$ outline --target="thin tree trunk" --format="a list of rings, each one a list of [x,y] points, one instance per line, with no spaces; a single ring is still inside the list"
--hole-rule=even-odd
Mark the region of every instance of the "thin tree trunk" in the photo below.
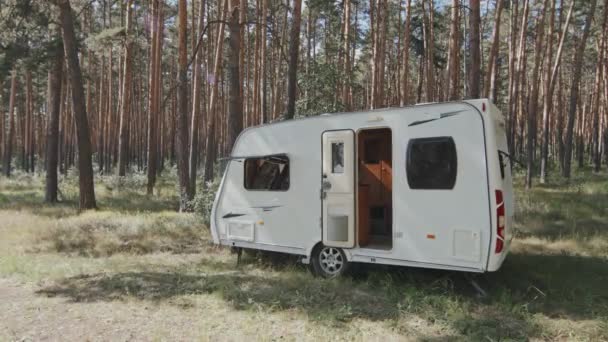
[[[179,181],[180,203],[180,211],[184,211],[188,210],[188,201],[191,197],[190,183],[189,180],[188,149],[189,145],[188,138],[189,134],[188,127],[188,109],[187,56],[187,0],[178,0],[178,73],[177,98],[178,102],[177,115],[177,130],[176,134],[177,144],[177,169]]]
[[[4,155],[3,172],[6,177],[10,177],[11,171],[12,154],[13,146],[13,140],[15,128],[15,120],[14,116],[16,95],[16,84],[17,86],[16,70],[13,70],[11,78],[11,83],[9,99],[8,118],[8,133],[6,136],[4,147]]]
[[[501,17],[503,5],[504,0],[496,0],[496,4],[494,26],[493,34],[492,43],[488,60],[488,68],[484,85],[484,97],[489,98],[492,102],[497,101],[494,97],[494,90],[496,87],[497,63],[498,49],[499,51]]]
[[[351,79],[350,78],[351,69],[350,60],[350,23],[351,7],[350,0],[344,0],[344,22],[343,41],[344,63],[343,72],[344,78],[341,99],[343,105],[346,111],[351,111],[351,105],[349,102],[349,91]],[[295,0],[296,2],[302,0]]]
[[[570,100],[568,111],[564,157],[563,177],[570,178],[571,174],[572,146],[573,144],[574,126],[579,95],[579,88],[581,76],[583,58],[586,44],[595,10],[596,4],[596,0],[589,0],[591,1],[589,13],[587,13],[583,30],[583,34],[576,48],[574,57],[572,79],[569,98]]]
[[[6,127],[5,129],[6,114],[0,110],[0,162],[4,163],[3,162],[4,154],[5,135],[6,135],[5,131]],[[4,89],[4,81],[0,82],[0,89]],[[4,102],[1,92],[0,93],[0,101]]]
[[[409,104],[409,56],[410,42],[411,28],[410,30],[411,22],[411,0],[407,0],[406,14],[404,34],[403,53],[403,63],[402,67],[403,71],[401,80],[402,84],[401,88],[402,92],[400,105],[403,106]]]
[[[119,146],[118,151],[119,155],[118,162],[118,176],[126,176],[126,169],[129,157],[129,130],[130,114],[129,110],[131,105],[132,89],[131,78],[132,80],[132,45],[133,39],[132,34],[133,0],[127,0],[126,5],[127,9],[126,14],[125,40],[124,55],[124,68],[122,86],[122,94],[120,116],[119,139]]]
[[[161,29],[162,27],[163,16],[161,12],[161,8],[162,1],[158,0],[152,0],[151,13],[152,11],[151,30],[151,41],[150,56],[151,62],[149,70],[148,121],[147,152],[147,194],[152,196],[156,180],[158,157],[158,124],[160,115],[158,103],[159,103],[161,70],[161,55],[160,55],[163,33]]]
[[[516,48],[517,38],[517,28],[518,10],[519,0],[511,0],[510,5],[510,13],[509,24],[510,28],[509,47],[508,87],[508,97],[507,106],[508,114],[507,128],[509,153],[514,153],[514,143],[515,121],[516,117],[514,107],[515,109],[515,96],[516,68],[517,52]]]
[[[603,17],[600,42],[598,45],[599,52],[596,70],[596,82],[594,88],[594,102],[592,108],[593,117],[592,138],[592,153],[594,168],[594,172],[599,172],[601,167],[601,145],[602,147],[601,136],[602,126],[600,114],[601,110],[600,106],[601,102],[602,93],[601,89],[603,77],[603,68],[602,64],[604,61],[605,56],[608,14],[608,6],[605,5]]]
[[[434,52],[431,44],[432,40],[431,35],[431,28],[432,22],[427,16],[427,11],[425,6],[426,0],[422,0],[421,4],[423,13],[422,24],[423,39],[424,55],[424,60],[423,65],[426,72],[425,76],[426,80],[426,102],[430,102],[434,101],[433,90],[433,69],[434,65],[433,60],[433,56]]]
[[[539,16],[537,20],[535,43],[535,54],[531,85],[531,95],[528,101],[527,125],[528,129],[527,140],[527,157],[526,188],[530,189],[532,185],[534,154],[534,140],[536,136],[536,117],[538,108],[539,84],[538,80],[540,69],[540,58],[543,53],[542,45],[544,36],[545,27],[545,11],[549,0],[543,0],[543,6],[540,10]]]
[[[548,152],[550,115],[552,110],[553,96],[557,75],[561,61],[561,57],[563,50],[564,43],[567,31],[572,15],[573,8],[575,2],[572,1],[564,26],[560,34],[559,44],[555,59],[554,65],[550,68],[548,64],[545,82],[545,96],[543,112],[543,136],[541,150],[541,159],[540,182],[545,183],[547,174]],[[552,36],[550,36],[548,42],[548,48],[547,59],[551,62],[552,54]],[[554,22],[555,2],[554,0],[553,5],[551,21],[551,32],[553,32]],[[560,147],[561,145],[561,134],[560,136]],[[561,128],[557,132],[561,132]],[[559,149],[561,152],[561,147]]]
[[[301,0],[294,0],[293,17],[293,21],[291,29],[290,39],[288,74],[287,98],[286,119],[292,119],[295,114],[296,90],[298,60],[300,40],[301,7]]]
[[[267,61],[266,57],[267,37],[267,22],[268,0],[261,0],[262,5],[261,16],[261,22],[260,53],[259,66],[260,70],[259,75],[259,83],[258,87],[259,95],[259,109],[260,123],[262,124],[266,123],[268,119],[267,110],[266,78],[267,72]],[[228,3],[227,2],[224,8],[227,8]]]
[[[480,27],[481,23],[480,14],[480,0],[469,0],[470,13],[469,22],[470,27],[469,38],[470,61],[469,66],[469,88],[468,86],[469,94],[468,98],[480,98],[480,80],[481,67],[480,44]]]
[[[217,144],[215,130],[216,132],[216,117],[215,113],[218,100],[218,85],[220,81],[220,74],[222,61],[222,57],[224,36],[225,20],[228,4],[228,0],[224,0],[219,14],[221,18],[221,23],[219,24],[214,61],[214,67],[213,71],[214,81],[211,88],[208,117],[206,149],[205,154],[205,168],[204,179],[206,183],[213,179],[213,171],[216,153]]]
[[[370,109],[376,109],[377,87],[378,80],[377,73],[378,75],[377,68],[378,43],[376,23],[378,21],[374,14],[376,11],[376,3],[378,3],[382,0],[370,0],[369,10],[370,30],[371,60],[370,58],[371,69],[371,84],[369,104]]]
[[[459,92],[458,79],[460,72],[460,62],[459,58],[460,44],[460,18],[459,14],[460,10],[460,0],[452,0],[451,17],[452,15],[450,32],[449,47],[448,80],[448,99],[451,101],[457,100]]]
[[[201,47],[199,47],[194,60],[193,75],[193,88],[192,111],[190,131],[189,177],[191,196],[194,197],[196,193],[197,169],[198,165],[199,145],[199,124],[201,109],[202,108],[201,103],[203,87],[202,80],[202,65],[204,58]],[[198,35],[202,34],[204,27],[205,5],[205,1],[201,0],[198,18]]]
[[[227,134],[227,151],[231,151],[237,137],[242,130],[243,126],[243,108],[241,94],[239,57],[240,55],[241,39],[240,35],[241,31],[239,23],[240,16],[239,15],[240,5],[239,0],[231,0],[229,30],[230,34],[229,40],[228,59],[228,70],[229,92]]]

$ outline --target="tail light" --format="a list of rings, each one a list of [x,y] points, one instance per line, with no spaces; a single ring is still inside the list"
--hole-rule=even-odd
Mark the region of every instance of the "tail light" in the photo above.
[[[497,233],[495,249],[495,253],[501,253],[504,247],[505,231],[505,208],[504,203],[503,194],[501,190],[495,190],[497,226],[496,225]]]

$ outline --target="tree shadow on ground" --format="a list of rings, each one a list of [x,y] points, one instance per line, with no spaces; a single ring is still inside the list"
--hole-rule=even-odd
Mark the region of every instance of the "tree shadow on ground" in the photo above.
[[[512,254],[507,257],[504,265],[499,272],[485,274],[480,277],[482,285],[487,287],[494,295],[489,298],[490,301],[499,301],[507,298],[515,304],[524,306],[529,313],[541,313],[553,318],[567,318],[572,320],[591,319],[602,317],[608,317],[608,292],[605,287],[608,282],[608,258],[565,255]]]
[[[541,194],[537,193],[525,194],[520,195],[520,200],[529,202],[528,207],[516,210],[518,231],[519,237],[527,237],[531,236],[553,240],[564,238],[584,239],[597,237],[608,238],[608,229],[605,228],[608,221],[608,194],[600,193],[589,194],[583,193],[557,192],[544,192]]]
[[[159,302],[182,296],[205,294],[217,295],[238,310],[263,309],[270,311],[298,310],[305,313],[312,319],[345,322],[355,318],[377,321],[397,319],[401,314],[415,314],[431,321],[441,318],[463,333],[486,331],[495,331],[490,336],[524,337],[534,333],[537,328],[530,320],[530,314],[540,313],[552,318],[591,319],[608,316],[608,293],[604,290],[608,279],[608,263],[604,259],[566,256],[521,255],[510,255],[500,272],[475,276],[476,281],[489,293],[483,299],[470,284],[471,275],[465,273],[373,265],[363,265],[353,276],[330,280],[314,278],[300,269],[263,273],[258,269],[238,270],[229,263],[221,262],[199,273],[190,271],[142,272],[85,275],[64,279],[51,286],[38,290],[39,295],[64,297],[73,302],[90,302],[134,299]]]
[[[355,316],[373,320],[389,319],[396,316],[397,310],[384,295],[356,289],[341,288],[336,282],[324,282],[320,283],[308,281],[303,282],[287,277],[267,277],[235,271],[225,271],[198,275],[167,272],[143,272],[121,273],[110,275],[85,275],[66,279],[51,287],[43,288],[37,293],[52,297],[58,296],[65,297],[74,302],[88,302],[122,300],[133,298],[143,300],[160,301],[182,296],[202,294],[217,294],[236,309],[243,310],[263,307],[271,311],[299,309],[316,318],[330,317],[339,320],[346,320]]]

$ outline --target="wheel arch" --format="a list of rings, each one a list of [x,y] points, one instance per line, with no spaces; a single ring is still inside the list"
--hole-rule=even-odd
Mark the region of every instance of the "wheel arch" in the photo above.
[[[313,257],[313,252],[317,249],[322,247],[324,243],[320,240],[313,244],[307,249],[306,254],[306,258],[301,261],[305,264],[309,264],[312,257]],[[351,249],[348,249],[340,247],[336,247],[343,251],[347,259],[347,261],[351,262],[352,260],[352,254],[350,253]]]

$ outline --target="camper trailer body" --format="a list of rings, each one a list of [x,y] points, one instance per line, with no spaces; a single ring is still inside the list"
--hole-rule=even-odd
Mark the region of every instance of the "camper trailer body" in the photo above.
[[[278,122],[245,129],[236,141],[217,192],[211,215],[211,232],[215,243],[234,247],[300,254],[304,263],[319,262],[327,275],[338,274],[342,265],[351,262],[374,263],[475,272],[495,271],[500,267],[510,248],[514,201],[504,118],[497,108],[487,100],[466,101],[417,105],[408,107],[363,112],[332,114]]]

